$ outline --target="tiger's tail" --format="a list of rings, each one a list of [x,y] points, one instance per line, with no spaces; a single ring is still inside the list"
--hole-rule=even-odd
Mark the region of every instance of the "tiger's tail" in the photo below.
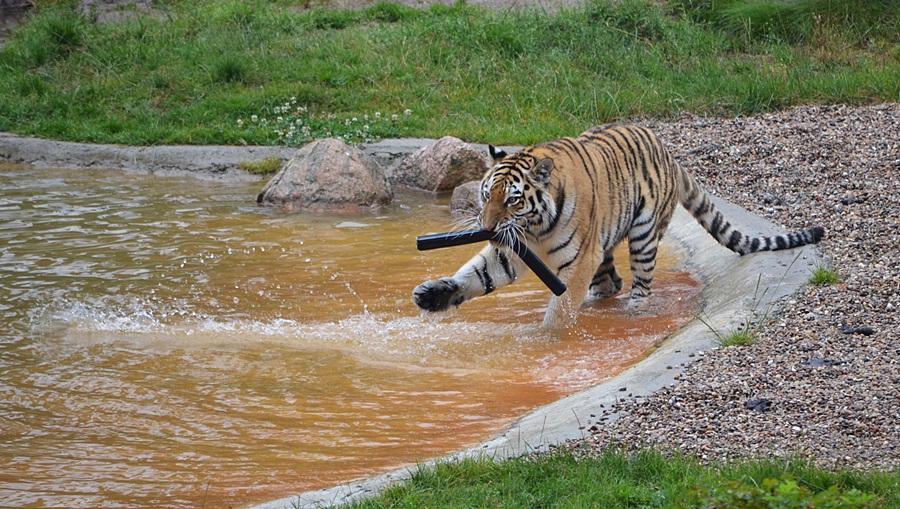
[[[823,228],[818,226],[804,230],[768,237],[751,237],[742,233],[736,229],[732,225],[712,203],[709,196],[689,173],[679,166],[680,182],[679,187],[681,204],[721,245],[741,255],[764,251],[772,251],[789,249],[805,245],[818,243],[824,236],[825,232]]]

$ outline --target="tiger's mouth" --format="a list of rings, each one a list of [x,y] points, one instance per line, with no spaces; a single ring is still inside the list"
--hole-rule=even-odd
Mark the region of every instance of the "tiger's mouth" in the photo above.
[[[520,242],[524,242],[525,227],[517,222],[515,218],[510,218],[496,224],[493,228],[485,228],[489,230],[496,232],[502,240],[502,243],[508,246],[513,246]]]

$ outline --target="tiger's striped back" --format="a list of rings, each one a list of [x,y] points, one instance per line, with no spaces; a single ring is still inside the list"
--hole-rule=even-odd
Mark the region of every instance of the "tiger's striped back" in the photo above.
[[[741,255],[764,251],[789,249],[819,242],[824,237],[824,229],[820,227],[785,234],[766,237],[750,237],[737,230],[712,203],[709,196],[692,176],[678,164],[650,130],[635,125],[613,125],[593,128],[577,138],[583,144],[596,144],[606,150],[627,151],[625,174],[632,174],[635,180],[646,186],[646,190],[659,202],[666,202],[669,198],[669,182],[674,181],[677,191],[677,201],[723,246]],[[637,164],[629,169],[627,164]],[[637,154],[631,156],[633,149]],[[621,165],[616,167],[621,170]]]

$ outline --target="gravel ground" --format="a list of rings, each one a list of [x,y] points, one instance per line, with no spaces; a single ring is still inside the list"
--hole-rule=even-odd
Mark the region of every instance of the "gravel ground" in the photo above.
[[[707,190],[791,230],[820,225],[826,228],[826,238],[819,247],[841,275],[839,284],[805,287],[791,297],[774,317],[759,326],[759,342],[750,346],[717,348],[702,355],[680,375],[680,382],[641,400],[627,400],[597,416],[587,439],[566,446],[586,453],[612,445],[628,448],[644,446],[694,455],[703,460],[801,456],[826,467],[897,469],[900,461],[900,281],[900,104],[865,107],[815,106],[746,118],[724,120],[687,116],[676,122],[652,125],[685,167],[695,174]]]

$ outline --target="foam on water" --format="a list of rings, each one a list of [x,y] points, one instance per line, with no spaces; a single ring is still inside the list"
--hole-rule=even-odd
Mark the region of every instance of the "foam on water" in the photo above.
[[[31,334],[46,347],[71,350],[98,346],[130,348],[138,347],[156,353],[175,350],[230,349],[273,347],[303,351],[331,349],[352,357],[359,363],[431,366],[435,368],[464,370],[489,369],[502,356],[520,356],[531,342],[546,340],[548,336],[537,333],[532,325],[471,322],[430,316],[425,321],[419,315],[405,316],[366,312],[337,320],[308,322],[287,318],[257,319],[211,315],[164,304],[152,299],[116,297],[87,301],[63,299],[37,310],[31,320]]]

